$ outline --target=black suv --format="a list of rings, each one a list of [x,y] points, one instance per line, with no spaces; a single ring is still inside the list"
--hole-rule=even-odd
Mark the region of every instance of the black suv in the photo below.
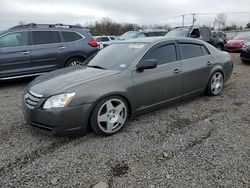
[[[192,26],[190,27],[179,27],[175,28],[168,32],[165,36],[170,38],[173,37],[188,37],[200,39],[209,43],[214,46],[218,49],[220,50],[224,50],[225,49],[226,41],[226,36],[223,35],[225,34],[221,34],[218,32],[212,32],[212,31],[209,27],[203,26]]]
[[[98,51],[97,43],[88,31],[80,26],[57,24],[50,25],[46,24],[29,24],[25,25],[18,25],[4,32],[0,33],[0,80],[10,79],[24,77],[33,76],[64,67],[80,64],[93,54]]]

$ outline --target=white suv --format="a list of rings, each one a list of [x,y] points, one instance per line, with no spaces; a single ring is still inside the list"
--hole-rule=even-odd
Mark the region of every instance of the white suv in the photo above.
[[[117,42],[116,37],[114,36],[96,36],[94,37],[98,44],[99,48],[100,49],[101,49],[109,45]]]

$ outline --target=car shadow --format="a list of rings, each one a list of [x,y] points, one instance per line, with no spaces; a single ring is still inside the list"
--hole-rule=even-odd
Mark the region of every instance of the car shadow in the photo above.
[[[24,86],[29,84],[29,83],[35,79],[35,77],[31,77],[27,78],[22,78],[10,80],[0,80],[0,89],[1,89],[9,87],[21,86],[24,85]]]

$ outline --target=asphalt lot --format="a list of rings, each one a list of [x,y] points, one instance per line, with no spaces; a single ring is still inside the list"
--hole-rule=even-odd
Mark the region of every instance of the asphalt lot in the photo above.
[[[22,113],[21,97],[23,89],[31,79],[22,80],[0,83],[0,99],[1,103],[0,114],[0,187],[91,187],[101,181],[107,182],[112,187],[225,187],[250,187],[250,65],[241,64],[238,54],[233,54],[235,69],[231,79],[226,83],[222,95],[217,97],[202,96],[186,100],[152,113],[141,116],[129,121],[125,129],[112,137],[102,137],[91,133],[83,137],[71,138],[63,138],[47,136],[30,128],[25,122]]]

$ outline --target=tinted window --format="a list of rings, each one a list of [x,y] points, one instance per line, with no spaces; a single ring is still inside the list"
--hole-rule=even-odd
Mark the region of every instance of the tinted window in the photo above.
[[[203,56],[203,54],[202,50],[201,45],[195,44],[179,44],[180,46],[182,57],[182,59],[186,59],[193,58],[201,56]]]
[[[11,47],[20,46],[24,46],[28,45],[28,32],[15,32],[17,33],[12,33],[4,36],[0,38],[0,47]]]
[[[110,37],[111,40],[115,40],[115,37]]]
[[[33,39],[33,43],[34,45],[45,44],[59,43],[61,42],[59,34],[57,31],[33,31],[32,33]]]
[[[104,42],[109,41],[109,38],[107,37],[100,37],[96,38],[96,41],[99,42]]]
[[[203,53],[203,55],[209,55],[210,53],[207,48],[206,48],[203,46],[201,46]]]
[[[73,32],[62,32],[63,37],[65,42],[69,42],[76,41],[82,39],[82,36],[77,33]]]
[[[166,63],[173,62],[177,60],[177,58],[175,46],[174,44],[169,44],[171,45],[167,45],[156,48],[146,54],[143,59],[156,59],[159,65]]]

